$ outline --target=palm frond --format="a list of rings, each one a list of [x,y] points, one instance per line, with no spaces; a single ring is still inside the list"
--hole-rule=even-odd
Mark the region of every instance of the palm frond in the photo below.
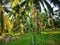
[[[52,4],[53,3],[56,7],[58,5],[60,8],[60,1],[58,0],[50,0]]]

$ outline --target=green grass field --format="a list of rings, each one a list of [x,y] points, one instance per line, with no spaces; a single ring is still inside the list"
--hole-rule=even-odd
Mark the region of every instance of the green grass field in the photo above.
[[[32,35],[28,34],[25,34],[21,36],[20,35],[18,39],[14,40],[10,40],[9,42],[5,43],[4,41],[0,41],[0,45],[34,45],[34,40],[33,35],[37,36],[36,37],[36,44],[39,45],[60,45],[60,34],[30,34]]]

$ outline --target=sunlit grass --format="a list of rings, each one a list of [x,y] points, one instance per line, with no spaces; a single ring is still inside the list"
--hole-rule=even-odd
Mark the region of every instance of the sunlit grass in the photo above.
[[[52,31],[50,32],[41,32],[41,34],[60,34],[60,31],[53,31],[55,32]]]

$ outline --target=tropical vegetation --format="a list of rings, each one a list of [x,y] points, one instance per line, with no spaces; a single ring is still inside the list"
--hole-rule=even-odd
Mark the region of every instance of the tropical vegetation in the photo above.
[[[53,39],[53,35],[54,37],[53,33],[54,34],[60,34],[59,32],[60,30],[60,0],[0,0],[0,40],[5,40],[3,41],[2,42],[6,41],[5,42],[5,43],[9,41],[10,39],[13,40],[20,41],[20,39],[20,37],[22,41],[24,36],[25,39],[28,38],[26,41],[30,44],[24,44],[26,45],[46,45],[44,44],[48,42],[45,42],[45,38],[44,41],[40,44],[39,43],[37,40],[39,40],[40,37],[39,37],[41,34],[41,37],[45,37],[44,36],[43,34],[49,34],[47,36],[51,34],[52,37],[49,38],[52,38],[54,41],[55,39]],[[54,10],[54,8],[58,7],[57,8],[59,9]],[[53,41],[54,44],[49,44],[51,45],[55,45],[55,41],[54,43]],[[8,43],[5,45],[10,45]],[[58,40],[57,40],[58,42],[60,41]],[[19,45],[18,42],[16,45],[18,44]],[[58,45],[60,43],[56,44]],[[58,37],[57,35],[55,36]],[[30,39],[31,37],[31,41]],[[17,40],[18,38],[19,40]],[[45,36],[46,37],[46,35]]]

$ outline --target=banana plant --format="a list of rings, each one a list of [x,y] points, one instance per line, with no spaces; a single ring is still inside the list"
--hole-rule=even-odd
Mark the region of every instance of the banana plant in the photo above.
[[[0,31],[1,29],[1,34],[4,34],[5,33],[4,28],[4,15],[6,11],[7,13],[11,11],[7,9],[12,8],[10,7],[6,7],[6,5],[11,1],[7,0],[1,0],[0,3],[0,19],[1,27]]]
[[[12,33],[13,23],[9,18],[8,15],[4,15],[4,28],[5,32],[11,34]]]

